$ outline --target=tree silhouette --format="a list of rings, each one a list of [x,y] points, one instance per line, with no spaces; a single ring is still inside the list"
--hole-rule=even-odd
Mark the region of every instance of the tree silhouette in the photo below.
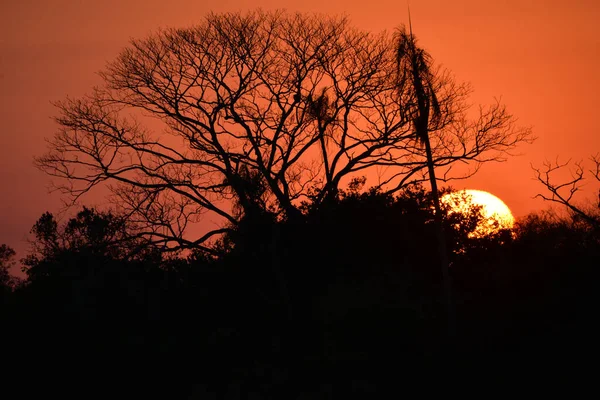
[[[409,32],[403,27],[397,31],[397,42],[398,88],[401,92],[407,85],[412,92],[415,102],[413,109],[409,111],[417,141],[424,144],[429,180],[431,187],[435,212],[434,218],[436,223],[437,243],[448,311],[448,332],[454,336],[455,324],[454,309],[452,295],[452,286],[450,281],[448,256],[442,218],[442,213],[435,171],[435,162],[432,151],[430,139],[430,125],[434,131],[440,126],[443,117],[436,91],[436,77],[433,72],[432,58],[426,51],[418,47],[411,26]]]
[[[98,211],[93,208],[82,207],[84,208],[63,225],[59,225],[53,214],[46,212],[36,222],[30,231],[33,235],[31,252],[23,260],[30,278],[37,274],[47,275],[48,271],[42,272],[39,266],[45,262],[50,261],[66,253],[85,253],[92,257],[99,258],[108,257],[116,260],[143,259],[156,254],[157,248],[150,243],[136,235],[131,234],[131,225],[124,216],[115,214],[109,211]]]
[[[15,287],[18,282],[18,280],[11,274],[10,270],[15,264],[15,257],[16,253],[12,248],[4,244],[0,245],[0,288],[3,297],[6,292],[10,292]]]
[[[536,196],[546,201],[559,204],[563,206],[577,218],[598,229],[600,228],[600,188],[598,188],[598,197],[593,199],[591,204],[586,205],[576,203],[575,194],[582,189],[583,183],[586,176],[599,183],[600,183],[600,154],[590,157],[591,166],[587,171],[583,162],[577,162],[574,169],[570,171],[570,177],[565,180],[556,177],[556,175],[566,171],[569,167],[569,161],[560,163],[558,159],[553,163],[547,160],[541,168],[533,167],[535,177],[546,189],[547,193],[540,193]]]
[[[430,86],[399,85],[397,77],[413,74],[413,62],[421,62],[420,69],[428,66],[424,57],[397,64],[396,40],[385,34],[373,34],[352,28],[347,19],[257,11],[248,13],[211,14],[199,25],[184,29],[167,29],[132,43],[101,74],[104,83],[87,96],[57,103],[59,132],[52,139],[49,153],[37,159],[37,166],[58,179],[55,184],[75,201],[97,186],[108,184],[114,202],[130,220],[137,233],[153,243],[173,249],[184,248],[211,250],[214,239],[241,221],[241,217],[259,208],[280,218],[298,218],[303,200],[319,204],[335,196],[343,182],[367,171],[386,170],[376,185],[392,192],[420,180],[429,163],[414,140],[415,127],[422,137],[423,124],[429,122],[429,130],[448,127],[430,146],[434,166],[448,174],[450,166],[459,161],[478,163],[502,159],[512,148],[531,139],[529,130],[514,126],[514,120],[499,103],[487,110],[475,121],[465,118],[467,89],[454,83],[448,74],[436,76],[437,72],[412,77]],[[195,237],[188,237],[190,225],[204,221],[216,221],[217,227]],[[425,96],[414,97],[421,90],[429,91]]]

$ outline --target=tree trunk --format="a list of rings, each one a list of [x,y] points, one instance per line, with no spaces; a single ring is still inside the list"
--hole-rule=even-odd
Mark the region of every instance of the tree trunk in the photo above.
[[[428,131],[422,137],[425,144],[429,176],[435,211],[434,220],[438,245],[438,249],[442,273],[443,286],[447,316],[447,326],[449,339],[453,339],[456,333],[456,323],[454,305],[453,300],[451,278],[449,272],[449,263],[441,210],[440,202],[435,173],[432,153]]]

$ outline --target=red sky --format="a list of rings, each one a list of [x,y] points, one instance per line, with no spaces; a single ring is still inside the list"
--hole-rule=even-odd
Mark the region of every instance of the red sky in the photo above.
[[[412,0],[410,4],[414,29],[420,41],[436,60],[453,71],[459,81],[470,81],[475,91],[472,98],[475,103],[488,103],[499,96],[523,125],[532,126],[538,139],[533,145],[525,145],[520,148],[521,155],[501,164],[487,164],[474,178],[453,184],[457,189],[466,187],[488,191],[503,199],[517,217],[547,207],[542,201],[532,197],[543,188],[534,181],[530,165],[557,158],[579,160],[600,152],[600,124],[597,95],[600,91],[600,76],[597,71],[600,64],[600,3],[596,0],[496,0]],[[60,195],[48,193],[49,178],[32,166],[32,158],[45,152],[45,139],[52,136],[56,128],[50,117],[56,113],[50,102],[85,94],[99,80],[96,73],[124,47],[132,37],[141,37],[160,27],[190,25],[200,21],[207,12],[284,8],[290,11],[319,12],[329,14],[346,14],[357,28],[373,31],[390,30],[407,21],[406,1],[305,0],[301,2],[223,0],[211,3],[194,0],[22,0],[2,2],[0,6],[0,176],[0,241],[17,249],[19,258],[25,255],[27,232],[44,211],[57,212],[60,207]],[[590,183],[583,192],[591,197],[598,189]]]

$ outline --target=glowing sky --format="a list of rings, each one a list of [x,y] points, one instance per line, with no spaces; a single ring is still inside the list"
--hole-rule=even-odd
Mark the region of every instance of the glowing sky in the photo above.
[[[412,0],[410,4],[414,29],[420,42],[438,62],[451,69],[460,81],[470,81],[475,91],[472,98],[475,103],[488,103],[499,96],[522,124],[533,127],[538,142],[520,147],[522,155],[502,164],[488,164],[472,179],[452,184],[458,189],[466,187],[488,191],[500,197],[518,217],[547,206],[532,197],[543,188],[534,182],[530,166],[555,157],[581,159],[600,151],[600,121],[597,117],[600,76],[597,71],[600,64],[600,2],[596,0],[496,0]],[[207,12],[284,8],[290,11],[305,11],[347,15],[357,28],[375,31],[390,30],[407,21],[406,1],[305,0],[301,2],[221,0],[217,2],[190,0],[21,0],[2,2],[0,6],[0,178],[2,182],[0,201],[0,242],[14,247],[22,257],[26,247],[24,240],[29,229],[44,211],[57,211],[60,206],[60,195],[48,193],[49,178],[32,167],[32,157],[45,151],[45,141],[56,131],[50,116],[56,114],[51,103],[67,96],[80,97],[99,81],[96,73],[125,46],[131,37],[141,37],[162,26],[187,26],[201,20]],[[595,194],[590,185],[584,193]]]

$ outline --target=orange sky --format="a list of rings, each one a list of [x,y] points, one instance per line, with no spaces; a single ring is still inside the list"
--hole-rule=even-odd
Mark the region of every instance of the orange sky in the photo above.
[[[545,207],[544,202],[531,198],[543,188],[534,182],[529,163],[539,164],[546,159],[583,159],[600,151],[600,120],[596,118],[598,106],[600,51],[600,0],[496,0],[412,0],[410,4],[414,29],[421,43],[438,62],[451,69],[459,80],[471,82],[475,92],[471,99],[478,103],[487,103],[499,96],[522,124],[532,126],[539,139],[533,144],[520,147],[521,155],[501,164],[488,164],[472,179],[452,184],[457,188],[467,187],[489,191],[503,199],[517,217]],[[392,30],[398,25],[407,22],[406,1],[305,0],[301,2],[221,0],[213,3],[193,0],[21,0],[12,2],[3,1],[0,6],[0,178],[2,182],[0,201],[0,241],[17,249],[19,258],[24,255],[28,230],[44,211],[57,212],[60,206],[60,195],[48,193],[49,178],[32,167],[32,157],[45,151],[44,138],[50,138],[56,128],[50,118],[55,112],[51,103],[67,96],[76,97],[85,94],[98,80],[96,73],[125,46],[130,38],[144,36],[159,27],[192,25],[209,12],[282,8],[289,10],[348,15],[355,26],[371,31]],[[591,196],[596,192],[589,182],[585,193]]]

